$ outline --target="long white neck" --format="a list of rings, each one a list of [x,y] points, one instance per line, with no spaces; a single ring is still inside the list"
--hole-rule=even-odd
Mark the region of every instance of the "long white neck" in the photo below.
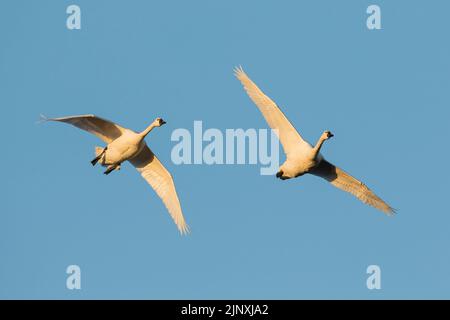
[[[326,139],[327,141],[327,138],[326,138],[322,135],[319,139],[314,148],[313,147],[313,151],[314,157],[318,157],[316,156],[318,155],[323,144]]]
[[[140,137],[141,135],[143,139],[144,138],[157,126],[153,123],[149,125],[145,130],[140,133]]]

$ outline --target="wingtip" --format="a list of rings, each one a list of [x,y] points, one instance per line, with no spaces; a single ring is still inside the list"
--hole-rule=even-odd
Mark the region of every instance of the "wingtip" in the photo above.
[[[238,66],[234,68],[234,72],[235,76],[239,78],[241,75],[245,74],[245,73],[241,65]]]
[[[40,124],[46,122],[50,120],[49,118],[42,114],[39,115],[39,120],[36,121],[37,124]]]
[[[186,224],[182,226],[181,226],[178,228],[180,232],[180,233],[182,236],[186,236],[190,234],[191,232],[190,227]]]
[[[389,210],[385,213],[387,213],[387,215],[392,217],[396,215],[397,215],[398,211],[397,209],[390,207],[389,206]]]
[[[388,216],[391,217],[395,216],[397,213],[397,209],[393,208],[388,205],[385,206],[376,208],[378,209]]]

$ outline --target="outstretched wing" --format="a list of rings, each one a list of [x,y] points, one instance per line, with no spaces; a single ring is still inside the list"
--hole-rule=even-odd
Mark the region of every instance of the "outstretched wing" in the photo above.
[[[235,68],[235,76],[239,79],[250,98],[257,106],[270,127],[275,130],[286,154],[287,155],[292,152],[304,149],[310,150],[311,146],[304,140],[286,117],[276,104],[276,103],[263,93],[251,79],[245,73],[242,68]]]
[[[154,154],[147,145],[146,145],[140,153],[130,161],[141,174],[144,179],[148,182],[162,200],[181,233],[185,234],[189,232],[189,228],[184,219],[174,183],[171,175]]]
[[[67,123],[86,131],[95,135],[101,139],[106,143],[110,144],[109,143],[121,136],[126,129],[114,123],[91,114],[87,115],[83,115],[57,118],[44,119],[47,121],[54,121]]]
[[[374,207],[389,215],[393,215],[396,211],[376,195],[362,182],[356,179],[344,171],[325,160],[322,160],[318,166],[310,172],[310,173],[323,178],[330,182],[334,186],[352,194],[364,203]]]

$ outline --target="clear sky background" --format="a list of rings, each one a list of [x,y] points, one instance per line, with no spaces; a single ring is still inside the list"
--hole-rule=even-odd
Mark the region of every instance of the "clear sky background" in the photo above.
[[[289,298],[450,298],[450,213],[448,209],[448,152],[450,108],[450,51],[448,15],[449,1],[312,1],[199,1],[2,1],[0,4],[0,103],[2,115],[2,170],[0,228],[0,298],[165,298]],[[312,175],[283,182],[272,176],[260,176],[258,165],[175,165],[170,161],[171,133],[177,128],[192,129],[194,120],[203,120],[204,128],[268,128],[264,120],[231,72],[235,65],[242,65],[252,79],[277,102],[306,140],[314,143],[323,131],[329,128],[336,136],[323,147],[323,154],[331,161],[356,176],[399,211],[392,219]],[[160,200],[130,164],[106,177],[100,168],[91,166],[94,145],[103,145],[99,139],[73,127],[59,123],[36,124],[40,113],[53,116],[93,113],[139,131],[160,115],[169,123],[147,136],[147,142],[174,176],[186,218],[193,234],[181,237]],[[382,31],[369,31],[366,27],[366,8],[374,2],[382,9]],[[66,7],[75,2],[82,10],[82,30],[69,31],[66,27]],[[374,263],[382,267],[382,290],[366,289],[366,267]],[[82,271],[82,289],[71,291],[66,288],[66,266],[78,264]]]

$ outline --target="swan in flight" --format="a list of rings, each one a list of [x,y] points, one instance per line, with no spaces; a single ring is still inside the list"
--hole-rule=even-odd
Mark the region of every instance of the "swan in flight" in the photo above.
[[[321,177],[328,181],[334,186],[352,194],[364,203],[374,207],[389,215],[393,215],[396,211],[376,195],[364,184],[347,173],[329,162],[321,155],[320,151],[324,142],[334,136],[330,131],[324,131],[315,146],[311,145],[303,139],[297,131],[275,103],[259,89],[257,85],[248,77],[241,67],[234,69],[236,76],[240,81],[250,98],[256,105],[264,117],[268,124],[276,133],[283,147],[287,159],[280,167],[275,177],[283,180],[298,177],[308,173]]]
[[[112,122],[93,115],[81,115],[57,118],[49,118],[43,117],[43,121],[53,121],[67,123],[93,134],[97,136],[107,144],[105,148],[95,147],[95,158],[90,162],[94,166],[98,163],[107,168],[105,172],[106,175],[115,170],[120,170],[122,163],[127,160],[133,164],[141,175],[151,186],[162,200],[181,233],[185,234],[189,232],[189,228],[184,219],[174,183],[171,175],[150,149],[147,145],[144,139],[154,128],[162,126],[166,123],[163,119],[157,118],[143,131],[139,133],[122,127]]]

